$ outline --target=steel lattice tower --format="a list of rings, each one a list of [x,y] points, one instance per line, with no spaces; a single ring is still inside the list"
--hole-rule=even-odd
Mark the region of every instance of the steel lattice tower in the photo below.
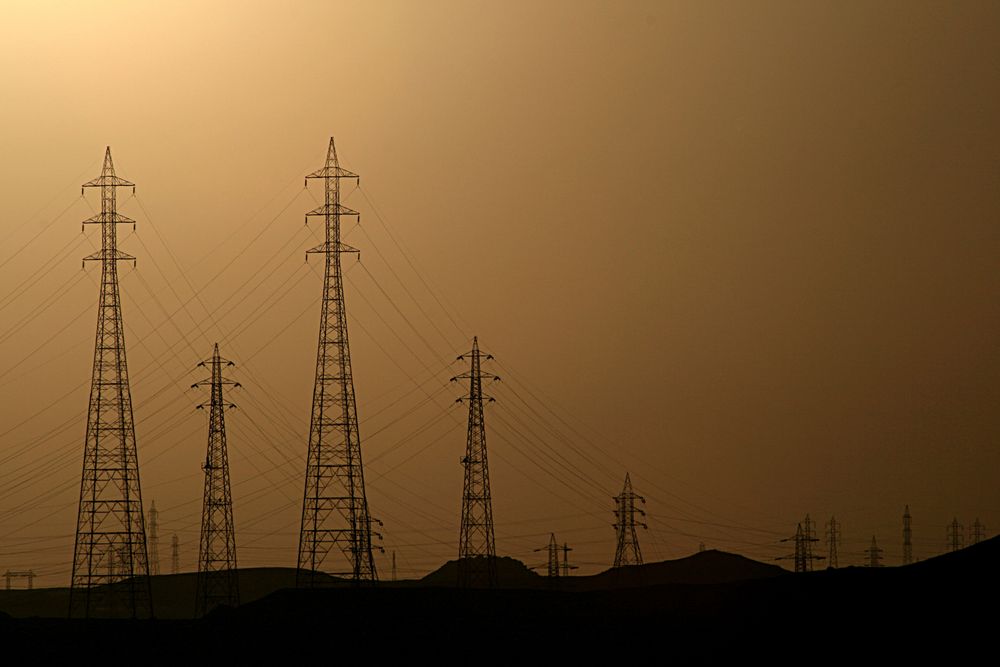
[[[578,569],[578,566],[569,564],[568,552],[574,550],[568,546],[565,542],[562,547],[563,556],[562,565],[561,563],[563,577],[568,577],[570,569]]]
[[[904,509],[903,522],[903,564],[905,565],[913,563],[912,546],[912,518],[907,504]]]
[[[472,351],[467,354],[459,356],[457,360],[470,360],[470,372],[451,378],[451,381],[469,379],[469,394],[456,402],[467,401],[469,409],[466,454],[461,460],[464,467],[464,475],[458,563],[458,585],[462,587],[495,587],[497,582],[495,544],[483,403],[495,401],[492,397],[483,394],[482,385],[483,378],[493,381],[499,380],[498,376],[481,371],[482,359],[490,360],[494,357],[479,350],[478,337],[474,337]]]
[[[641,521],[636,521],[636,515],[645,516],[645,512],[640,508],[636,507],[636,499],[645,504],[645,499],[633,491],[629,475],[627,472],[622,493],[614,497],[616,522],[614,526],[617,534],[617,544],[614,564],[614,568],[633,565],[641,565],[643,561],[636,530],[637,524],[645,529],[647,525]]]
[[[839,567],[838,551],[841,538],[841,526],[833,516],[827,524],[827,532],[826,534],[828,546],[828,567],[836,568]]]
[[[979,518],[977,517],[974,522],[970,531],[970,545],[977,544],[985,539],[986,529],[985,525],[981,522]]]
[[[865,553],[867,557],[867,567],[874,568],[882,567],[881,561],[883,549],[878,547],[875,536],[873,534],[870,548],[865,550]]]
[[[314,587],[326,580],[318,574],[332,565],[327,560],[332,550],[339,549],[347,558],[347,569],[333,569],[330,573],[346,576],[355,581],[377,581],[377,575],[372,549],[372,521],[366,499],[356,404],[350,356],[341,262],[341,254],[359,251],[341,242],[341,216],[359,216],[358,212],[341,205],[340,179],[359,179],[358,175],[340,167],[333,138],[331,136],[325,166],[307,175],[305,179],[323,179],[325,203],[305,215],[323,217],[325,224],[325,242],[306,252],[324,255],[324,276],[318,348],[297,562],[299,586]]]
[[[552,578],[556,578],[560,576],[559,567],[559,546],[553,533],[550,533],[550,540],[546,547],[539,548],[533,550],[536,552],[545,550],[547,553],[547,577]]]
[[[136,224],[133,220],[117,213],[116,192],[118,187],[135,187],[133,183],[116,176],[110,150],[108,146],[100,176],[84,184],[82,188],[101,188],[101,211],[83,224],[101,224],[102,236],[101,250],[87,257],[84,261],[101,261],[102,269],[95,348],[71,582],[70,615],[79,617],[124,616],[136,618],[152,617],[152,608],[143,506],[141,498],[138,459],[126,359],[117,265],[118,261],[136,258],[117,250],[117,224]]]
[[[171,573],[177,575],[180,571],[179,544],[178,536],[176,533],[172,535],[171,542]]]
[[[233,404],[226,402],[223,397],[223,386],[241,387],[238,383],[222,376],[223,365],[230,367],[235,363],[221,358],[217,342],[210,360],[210,378],[194,384],[193,389],[209,384],[210,390],[208,447],[204,467],[205,477],[196,598],[196,614],[202,616],[218,605],[239,606],[239,597],[235,537],[224,412],[226,408],[235,408]],[[207,363],[203,361],[197,365],[203,368]],[[205,409],[204,403],[197,408]]]
[[[160,575],[160,567],[158,551],[158,512],[155,505],[155,499],[151,503],[149,511],[149,533],[148,537],[149,553],[149,563],[150,575],[155,576]]]
[[[963,526],[957,520],[957,518],[953,518],[953,520],[947,527],[947,535],[949,550],[953,552],[963,548]]]
[[[823,556],[812,554],[812,543],[819,541],[813,534],[811,518],[807,514],[804,524],[798,522],[795,535],[790,538],[783,538],[781,542],[794,541],[794,555],[779,556],[776,560],[784,560],[793,559],[794,565],[793,569],[796,573],[813,571],[813,561],[825,559]]]

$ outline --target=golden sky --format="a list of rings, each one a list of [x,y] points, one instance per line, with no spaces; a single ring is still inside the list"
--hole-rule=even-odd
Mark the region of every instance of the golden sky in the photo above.
[[[294,566],[320,298],[319,261],[303,262],[322,227],[302,221],[322,192],[302,189],[303,175],[321,166],[328,138],[334,134],[343,166],[362,175],[360,189],[347,185],[346,204],[363,212],[344,240],[363,252],[346,260],[350,332],[370,509],[384,524],[382,576],[395,549],[401,576],[419,576],[456,556],[465,426],[452,360],[478,335],[504,382],[493,387],[487,423],[498,553],[539,564],[550,532],[571,545],[584,573],[597,572],[614,559],[613,502],[627,470],[647,503],[649,529],[640,535],[646,561],[685,556],[701,543],[769,561],[804,514],[843,522],[842,562],[859,562],[874,533],[890,562],[899,562],[902,505],[911,505],[918,558],[942,551],[948,520],[1000,527],[1000,277],[1000,198],[1000,7],[993,3],[849,2],[6,2],[0,36],[0,569],[35,569],[41,585],[65,585],[70,573],[100,267],[79,262],[101,243],[96,229],[78,225],[100,202],[78,185],[98,175],[105,145],[111,145],[119,175],[137,183],[136,198],[123,191],[119,210],[139,223],[120,233],[120,248],[139,259],[120,271],[144,501],[161,509],[159,559],[168,570],[170,534],[180,536],[182,569],[195,568],[206,432],[195,366],[218,341],[242,387],[227,418],[240,566]]]

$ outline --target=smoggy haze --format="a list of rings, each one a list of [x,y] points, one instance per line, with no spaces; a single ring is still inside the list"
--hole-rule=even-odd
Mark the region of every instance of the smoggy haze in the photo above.
[[[704,544],[768,560],[790,549],[777,543],[808,512],[821,523],[835,513],[846,533],[840,562],[858,564],[874,533],[892,565],[899,562],[902,505],[912,507],[917,558],[943,551],[946,521],[982,519],[991,535],[1000,529],[1000,196],[1000,6],[986,3],[610,2],[503,3],[5,2],[0,41],[0,569],[35,569],[43,586],[68,584],[93,349],[99,267],[79,262],[101,243],[97,228],[79,229],[99,201],[78,186],[98,174],[105,145],[111,145],[119,175],[137,183],[136,199],[122,191],[118,207],[139,225],[120,229],[119,246],[139,261],[120,270],[144,502],[160,508],[160,568],[168,570],[170,534],[180,536],[182,570],[195,569],[206,433],[195,366],[218,343],[242,386],[227,417],[239,566],[294,566],[319,313],[320,263],[303,257],[322,231],[321,223],[302,224],[322,190],[302,190],[303,175],[321,166],[329,136],[335,135],[342,165],[361,175],[361,189],[346,185],[346,204],[362,212],[360,227],[349,223],[344,241],[361,249],[361,262],[346,257],[349,324],[370,507],[384,523],[382,575],[395,549],[401,576],[418,576],[457,556],[465,426],[453,360],[477,333],[503,379],[486,414],[498,554],[541,564],[549,532],[571,545],[584,573],[605,568],[614,556],[612,501],[627,471],[647,502],[649,530],[639,534],[646,560],[680,557]]]

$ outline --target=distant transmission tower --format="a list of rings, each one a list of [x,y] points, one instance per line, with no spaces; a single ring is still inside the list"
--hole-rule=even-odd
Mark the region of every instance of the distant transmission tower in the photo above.
[[[841,526],[833,516],[827,524],[826,536],[828,549],[828,567],[835,568],[839,567],[838,551],[841,539]]]
[[[132,187],[134,193],[134,184],[116,176],[110,150],[106,148],[101,176],[84,184],[84,188],[101,188],[101,211],[83,224],[101,224],[102,236],[101,249],[84,260],[100,261],[102,266],[96,337],[71,581],[70,615],[78,617],[123,616],[141,618],[153,616],[143,506],[140,491],[139,468],[127,367],[117,268],[117,262],[136,258],[117,250],[117,224],[136,224],[133,220],[117,213],[116,192],[118,187]]]
[[[551,533],[549,542],[546,547],[534,549],[535,553],[543,550],[547,552],[547,577],[552,578],[556,578],[560,576],[559,551],[559,546],[553,533]]]
[[[225,408],[235,408],[233,404],[226,402],[223,397],[223,386],[241,387],[237,383],[222,376],[222,366],[232,367],[234,363],[220,357],[218,344],[215,344],[210,363],[210,378],[194,384],[192,388],[208,385],[210,389],[209,426],[207,453],[203,466],[205,477],[196,598],[196,615],[202,616],[219,604],[234,607],[239,605],[238,577],[236,558],[236,548],[224,414]],[[202,368],[207,364],[203,361],[197,365]],[[204,409],[204,403],[197,408]]]
[[[615,568],[633,565],[641,565],[643,561],[636,531],[636,525],[647,528],[646,524],[640,520],[636,522],[636,515],[645,516],[645,512],[640,508],[636,508],[636,499],[644,504],[645,499],[633,491],[629,475],[627,472],[623,489],[620,495],[614,497],[615,507],[617,542],[614,564]]]
[[[815,528],[813,523],[809,514],[806,514],[803,524],[804,541],[803,546],[804,555],[807,565],[807,571],[813,570],[812,563],[814,559],[813,550],[813,543],[818,541],[815,535]]]
[[[149,511],[149,527],[150,527],[148,539],[149,549],[149,557],[150,575],[155,576],[160,575],[160,567],[158,551],[158,512],[155,505],[155,499],[151,503]]]
[[[877,546],[876,537],[873,534],[870,548],[865,550],[865,552],[867,559],[867,567],[875,568],[882,567],[881,563],[883,550]]]
[[[171,573],[177,575],[180,571],[179,544],[178,535],[173,533],[171,541]]]
[[[305,180],[320,179],[324,182],[325,203],[305,215],[323,217],[325,224],[325,242],[306,252],[324,256],[324,274],[319,337],[297,561],[299,587],[312,587],[324,583],[319,573],[326,569],[356,581],[377,581],[377,574],[372,549],[372,522],[366,498],[356,403],[350,355],[341,263],[341,254],[359,252],[341,241],[341,216],[358,216],[357,212],[341,205],[340,179],[359,179],[358,175],[340,167],[333,138],[331,136],[325,166],[307,175]],[[346,555],[346,569],[327,561],[335,549]]]
[[[578,569],[578,566],[569,564],[568,552],[574,549],[568,547],[568,543],[564,543],[562,547],[563,557],[561,565],[562,569],[562,577],[569,577],[569,571],[573,569]]]
[[[984,540],[985,538],[985,526],[977,516],[972,526],[970,533],[970,544],[974,545]]]
[[[957,520],[957,518],[953,518],[953,520],[947,527],[947,535],[949,550],[953,552],[957,551],[963,548],[963,526]]]
[[[492,356],[481,352],[478,343],[478,338],[474,336],[472,351],[467,354],[459,356],[458,360],[470,359],[470,371],[452,378],[451,381],[469,380],[469,394],[457,402],[467,401],[469,410],[468,415],[467,442],[465,455],[461,460],[464,467],[464,475],[458,563],[458,585],[462,587],[493,588],[497,582],[495,544],[483,401],[492,402],[493,398],[483,394],[482,385],[483,378],[493,381],[499,380],[498,376],[481,371],[482,359],[491,360]]]
[[[797,524],[796,532],[793,537],[780,540],[782,542],[794,541],[794,551],[793,555],[780,556],[775,560],[784,560],[793,559],[795,573],[813,571],[813,561],[821,560],[825,557],[812,554],[812,543],[819,540],[813,536],[812,524],[808,514],[805,520],[806,529],[801,522]]]
[[[908,505],[905,505],[903,520],[903,564],[905,565],[913,563],[912,542],[912,519]]]

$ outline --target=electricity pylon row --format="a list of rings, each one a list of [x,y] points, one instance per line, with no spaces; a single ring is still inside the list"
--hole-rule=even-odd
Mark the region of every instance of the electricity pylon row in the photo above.
[[[158,512],[151,506],[148,550],[125,349],[117,263],[136,259],[117,249],[117,225],[136,223],[117,212],[117,188],[136,186],[117,176],[108,147],[100,176],[84,184],[84,188],[101,188],[101,212],[83,222],[102,225],[102,249],[84,259],[102,262],[102,270],[97,329],[71,585],[71,614],[87,617],[124,615],[143,619],[153,615],[149,575],[159,573]],[[324,166],[305,177],[324,182],[324,203],[305,215],[324,219],[325,242],[306,252],[324,256],[323,292],[297,559],[298,585],[313,586],[330,581],[324,574],[339,574],[357,582],[376,582],[373,539],[379,539],[367,503],[348,335],[341,254],[359,252],[341,241],[341,218],[360,215],[341,203],[341,181],[360,178],[340,166],[332,136]],[[234,526],[225,433],[223,386],[235,384],[221,376],[222,360],[216,344],[211,362],[212,376],[201,384],[210,385],[208,450],[204,466],[205,483],[196,607],[201,614],[217,604],[238,604]],[[459,584],[465,586],[493,586],[496,582],[496,557],[483,406],[483,379],[499,379],[482,371],[481,361],[493,358],[482,353],[475,337],[472,351],[458,359],[470,361],[470,371],[452,379],[469,381],[468,420],[459,551]],[[624,490],[616,498],[616,567],[643,562],[635,529],[643,512],[635,503],[646,501],[633,491],[627,474]],[[179,542],[174,534],[171,545],[171,573],[179,570]]]

